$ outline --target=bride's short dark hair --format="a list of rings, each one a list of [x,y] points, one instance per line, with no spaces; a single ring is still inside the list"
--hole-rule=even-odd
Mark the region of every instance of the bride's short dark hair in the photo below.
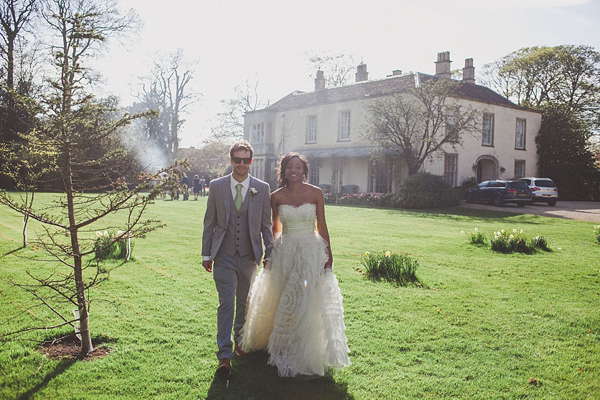
[[[296,152],[289,152],[280,158],[279,162],[278,173],[279,183],[279,187],[287,186],[289,182],[285,176],[285,170],[289,162],[292,158],[296,157],[302,162],[303,166],[303,174],[306,180],[308,178],[309,164],[307,158],[303,155]]]

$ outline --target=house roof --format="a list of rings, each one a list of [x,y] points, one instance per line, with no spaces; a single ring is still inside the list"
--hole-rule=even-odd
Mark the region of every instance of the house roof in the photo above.
[[[293,92],[264,109],[270,111],[279,111],[312,107],[324,104],[356,100],[372,97],[383,96],[405,91],[414,86],[416,74],[421,82],[430,79],[441,79],[430,75],[418,73],[400,76],[394,76],[379,80],[365,81],[334,88],[316,90],[312,92],[303,92],[297,91]],[[459,85],[455,93],[457,98],[518,109],[530,110],[519,106],[485,86],[459,81]]]

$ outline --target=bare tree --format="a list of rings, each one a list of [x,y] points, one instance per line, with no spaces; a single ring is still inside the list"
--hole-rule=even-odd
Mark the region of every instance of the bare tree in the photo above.
[[[460,146],[464,134],[477,132],[480,119],[479,113],[470,107],[460,105],[453,96],[460,83],[454,82],[448,79],[438,79],[434,78],[423,82],[419,85],[408,90],[376,101],[367,107],[368,123],[364,136],[366,140],[376,144],[379,149],[394,151],[406,164],[409,176],[417,173],[423,164],[431,155],[443,151],[444,146]]]
[[[162,122],[160,127],[163,131],[159,136],[166,137],[166,150],[172,159],[177,158],[180,138],[179,131],[185,120],[182,116],[188,106],[199,100],[199,94],[190,90],[189,85],[193,78],[194,71],[190,65],[185,62],[182,48],[167,56],[159,54],[154,62],[152,71],[149,76],[141,78],[141,92],[138,96],[142,105],[148,109],[154,109],[158,108],[160,121],[168,121],[168,125]]]
[[[354,56],[341,54],[333,55],[323,52],[307,52],[303,55],[307,61],[312,71],[323,71],[327,87],[335,87],[342,86],[348,83],[352,80],[352,75],[356,69],[354,58]],[[311,80],[316,77],[310,74]]]
[[[6,64],[6,86],[14,90],[14,64],[15,48],[18,36],[25,27],[29,24],[39,2],[38,0],[2,0],[0,3],[0,24],[2,28],[2,42],[0,46],[0,53],[5,60]]]
[[[268,99],[265,103],[259,98],[258,91],[258,82],[251,83],[247,79],[242,85],[238,85],[234,89],[237,97],[227,100],[221,100],[224,111],[216,115],[220,124],[211,128],[211,136],[214,141],[233,141],[243,138],[244,132],[244,115],[249,112],[270,106]]]

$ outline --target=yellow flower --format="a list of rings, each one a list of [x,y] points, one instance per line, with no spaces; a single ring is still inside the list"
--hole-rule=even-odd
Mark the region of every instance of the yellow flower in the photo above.
[[[385,254],[386,257],[390,257],[392,255],[391,251],[386,251]]]
[[[370,252],[368,251],[367,252],[366,250],[365,255],[367,258],[370,254]]]
[[[107,237],[109,237],[109,235],[108,231],[105,230],[104,232],[104,236]]]
[[[98,231],[96,231],[96,236],[98,237],[102,237],[102,232]]]
[[[474,231],[477,232],[478,232],[478,228],[474,228]]]

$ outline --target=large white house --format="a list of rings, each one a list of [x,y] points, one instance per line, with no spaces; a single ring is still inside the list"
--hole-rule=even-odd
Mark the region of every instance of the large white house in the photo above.
[[[395,70],[391,76],[376,80],[368,80],[367,65],[361,64],[357,67],[356,82],[345,86],[326,89],[323,72],[319,71],[315,80],[315,90],[311,92],[293,92],[266,108],[246,113],[244,123],[244,136],[255,148],[255,160],[250,173],[275,185],[277,181],[275,170],[279,156],[291,151],[304,154],[310,162],[310,182],[334,192],[393,192],[408,175],[405,164],[387,156],[373,157],[373,145],[363,138],[367,122],[367,106],[379,98],[401,92],[423,79],[431,79],[432,75],[417,73],[404,74]],[[490,89],[475,83],[473,59],[466,59],[463,76],[456,101],[480,111],[482,116],[480,133],[476,135],[464,135],[460,146],[454,148],[450,145],[440,154],[432,155],[422,167],[423,171],[442,176],[455,187],[471,177],[479,181],[537,175],[537,157],[535,139],[541,125],[541,113],[518,106]],[[450,52],[438,53],[435,77],[451,79]]]

